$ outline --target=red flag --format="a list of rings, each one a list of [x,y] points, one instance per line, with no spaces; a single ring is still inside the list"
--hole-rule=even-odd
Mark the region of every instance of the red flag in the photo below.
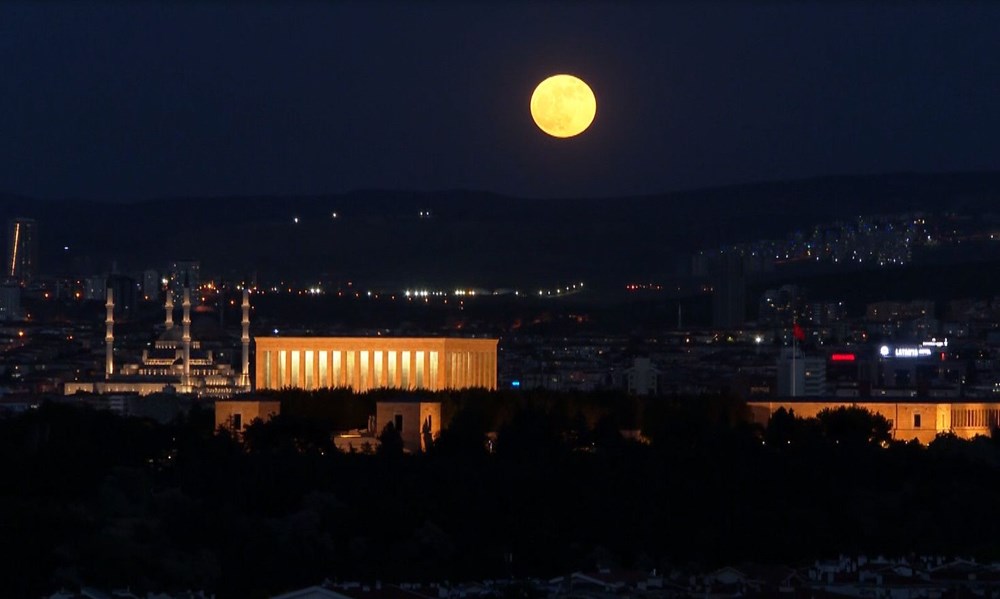
[[[796,340],[800,341],[804,341],[806,337],[804,329],[797,323],[793,323],[793,336]]]

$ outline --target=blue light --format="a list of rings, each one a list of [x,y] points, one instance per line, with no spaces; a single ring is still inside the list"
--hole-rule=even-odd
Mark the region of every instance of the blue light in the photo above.
[[[521,384],[519,380],[515,380],[511,382],[511,387],[514,388],[518,388],[522,385]]]

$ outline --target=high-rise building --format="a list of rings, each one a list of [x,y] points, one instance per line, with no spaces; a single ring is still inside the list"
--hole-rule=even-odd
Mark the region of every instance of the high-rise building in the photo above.
[[[107,278],[103,276],[91,276],[84,279],[84,299],[87,300],[105,301],[106,297],[107,284]]]
[[[5,267],[5,277],[18,282],[23,282],[29,280],[37,274],[37,224],[34,219],[26,218],[15,218],[8,221],[7,253]]]
[[[158,271],[151,269],[143,270],[142,281],[142,292],[144,301],[159,301],[162,288],[162,284]]]
[[[720,254],[717,258],[713,271],[713,302],[712,321],[713,327],[723,329],[740,327],[744,323],[746,307],[746,283],[743,254],[735,251],[728,251]]]
[[[185,260],[175,260],[170,263],[169,267],[168,288],[172,293],[175,302],[179,302],[182,290],[186,287],[196,291],[200,285],[200,262],[196,260],[183,259]]]
[[[135,280],[131,277],[119,274],[111,274],[107,279],[106,284],[106,288],[112,290],[112,295],[114,302],[114,314],[116,318],[123,319],[128,319],[135,313],[138,305],[138,286]]]
[[[18,285],[2,285],[0,288],[0,321],[6,321],[19,320],[22,318],[20,301],[21,297],[21,287]]]

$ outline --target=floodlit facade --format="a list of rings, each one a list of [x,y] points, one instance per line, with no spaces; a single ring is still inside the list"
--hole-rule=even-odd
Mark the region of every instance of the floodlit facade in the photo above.
[[[225,428],[236,434],[242,434],[245,428],[255,420],[267,422],[280,413],[280,402],[272,400],[255,400],[251,399],[243,400],[222,399],[215,402],[215,429]]]
[[[375,434],[381,434],[385,426],[391,424],[399,434],[406,452],[414,453],[428,451],[432,442],[439,437],[441,429],[441,402],[399,399],[395,401],[377,401],[375,425]]]
[[[748,401],[753,421],[764,426],[778,409],[793,410],[796,417],[805,418],[815,417],[824,409],[836,409],[842,407],[861,407],[886,418],[892,426],[893,439],[907,441],[915,439],[924,444],[930,443],[939,433],[951,433],[962,438],[970,438],[980,435],[990,436],[993,429],[1000,428],[1000,403],[991,402],[987,403],[957,402],[941,403],[930,401],[828,401]]]
[[[344,387],[360,392],[381,388],[436,390],[471,388],[497,389],[497,339],[439,338],[344,337],[255,337],[255,389],[289,388],[312,389]]]

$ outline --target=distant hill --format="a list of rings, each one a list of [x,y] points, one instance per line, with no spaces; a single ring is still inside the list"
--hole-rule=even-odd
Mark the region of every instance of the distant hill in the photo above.
[[[1000,212],[1000,172],[827,177],[795,181],[763,183],[638,197],[599,199],[523,199],[473,191],[412,192],[368,191],[313,197],[250,197],[161,199],[131,203],[43,200],[0,195],[0,217],[29,216],[38,219],[42,268],[46,271],[105,271],[114,259],[122,270],[161,266],[173,258],[200,258],[206,271],[295,277],[327,275],[337,279],[353,278],[369,284],[464,284],[490,286],[547,284],[580,280],[619,284],[625,280],[655,279],[674,274],[683,254],[732,242],[784,236],[796,228],[863,214],[949,211],[976,214]],[[420,218],[420,211],[430,211],[431,218]]]

